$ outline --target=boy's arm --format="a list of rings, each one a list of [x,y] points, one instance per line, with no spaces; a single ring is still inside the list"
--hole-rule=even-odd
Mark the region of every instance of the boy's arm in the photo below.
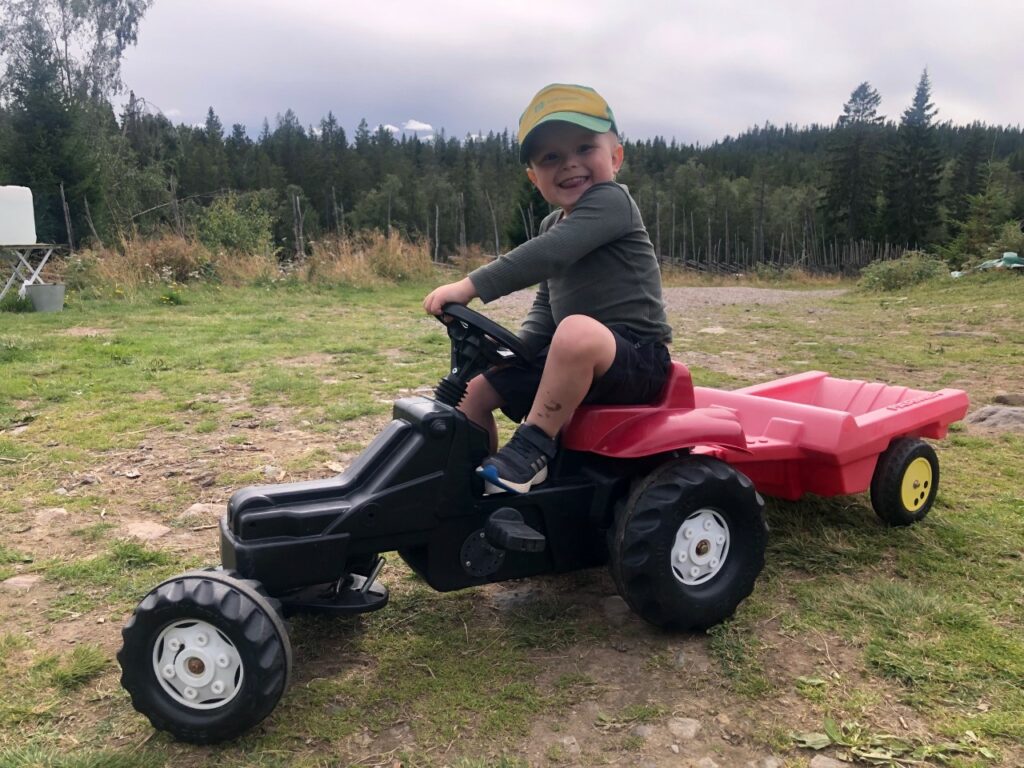
[[[441,315],[444,304],[455,303],[464,305],[477,296],[474,285],[468,277],[456,282],[442,285],[430,292],[423,301],[423,306],[427,313],[435,315]]]
[[[604,244],[620,238],[635,227],[631,201],[626,191],[617,184],[610,182],[594,186],[581,197],[571,214],[539,235],[501,256],[496,260],[473,271],[469,276],[477,295],[486,303],[506,294],[538,283],[560,272],[577,260]]]
[[[540,284],[532,306],[522,323],[518,334],[532,354],[535,354],[550,342],[556,327],[550,307],[547,282],[545,281]]]

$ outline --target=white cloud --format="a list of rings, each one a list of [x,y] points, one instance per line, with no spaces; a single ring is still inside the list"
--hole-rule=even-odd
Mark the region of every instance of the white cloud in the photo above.
[[[409,119],[404,123],[402,127],[404,131],[412,131],[416,132],[421,131],[433,131],[433,125],[413,119]]]
[[[390,124],[382,124],[378,126],[383,128],[387,131],[393,134],[397,134],[401,132],[400,128],[394,125]]]

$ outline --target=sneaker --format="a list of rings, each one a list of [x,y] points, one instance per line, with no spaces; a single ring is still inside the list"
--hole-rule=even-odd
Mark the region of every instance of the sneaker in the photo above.
[[[522,424],[517,429],[509,442],[495,454],[487,458],[476,471],[485,481],[485,494],[509,491],[516,493],[526,493],[533,486],[546,480],[548,472],[548,464],[557,451],[556,441],[539,428],[528,424]]]

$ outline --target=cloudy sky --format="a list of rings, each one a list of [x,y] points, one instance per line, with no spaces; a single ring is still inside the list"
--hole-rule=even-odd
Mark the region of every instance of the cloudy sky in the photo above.
[[[521,112],[537,89],[552,81],[591,84],[607,98],[628,138],[673,137],[684,143],[708,143],[760,123],[833,123],[853,88],[866,79],[882,94],[881,113],[896,120],[909,103],[922,70],[927,67],[940,120],[1018,125],[1024,121],[1024,1],[1012,0],[860,0],[856,2],[797,0],[675,0],[503,0],[401,0],[156,0],[141,25],[138,45],[126,53],[122,71],[126,85],[174,122],[201,123],[211,105],[226,127],[242,122],[254,136],[266,117],[273,128],[277,116],[290,108],[307,127],[332,111],[349,135],[361,119],[429,135],[441,128],[455,136],[515,129]]]

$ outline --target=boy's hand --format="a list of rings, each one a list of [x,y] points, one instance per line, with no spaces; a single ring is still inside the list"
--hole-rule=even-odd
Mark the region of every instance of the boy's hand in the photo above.
[[[426,296],[423,302],[423,307],[428,314],[441,315],[444,304],[455,303],[464,305],[477,296],[476,290],[471,281],[468,277],[459,281],[439,286]]]

